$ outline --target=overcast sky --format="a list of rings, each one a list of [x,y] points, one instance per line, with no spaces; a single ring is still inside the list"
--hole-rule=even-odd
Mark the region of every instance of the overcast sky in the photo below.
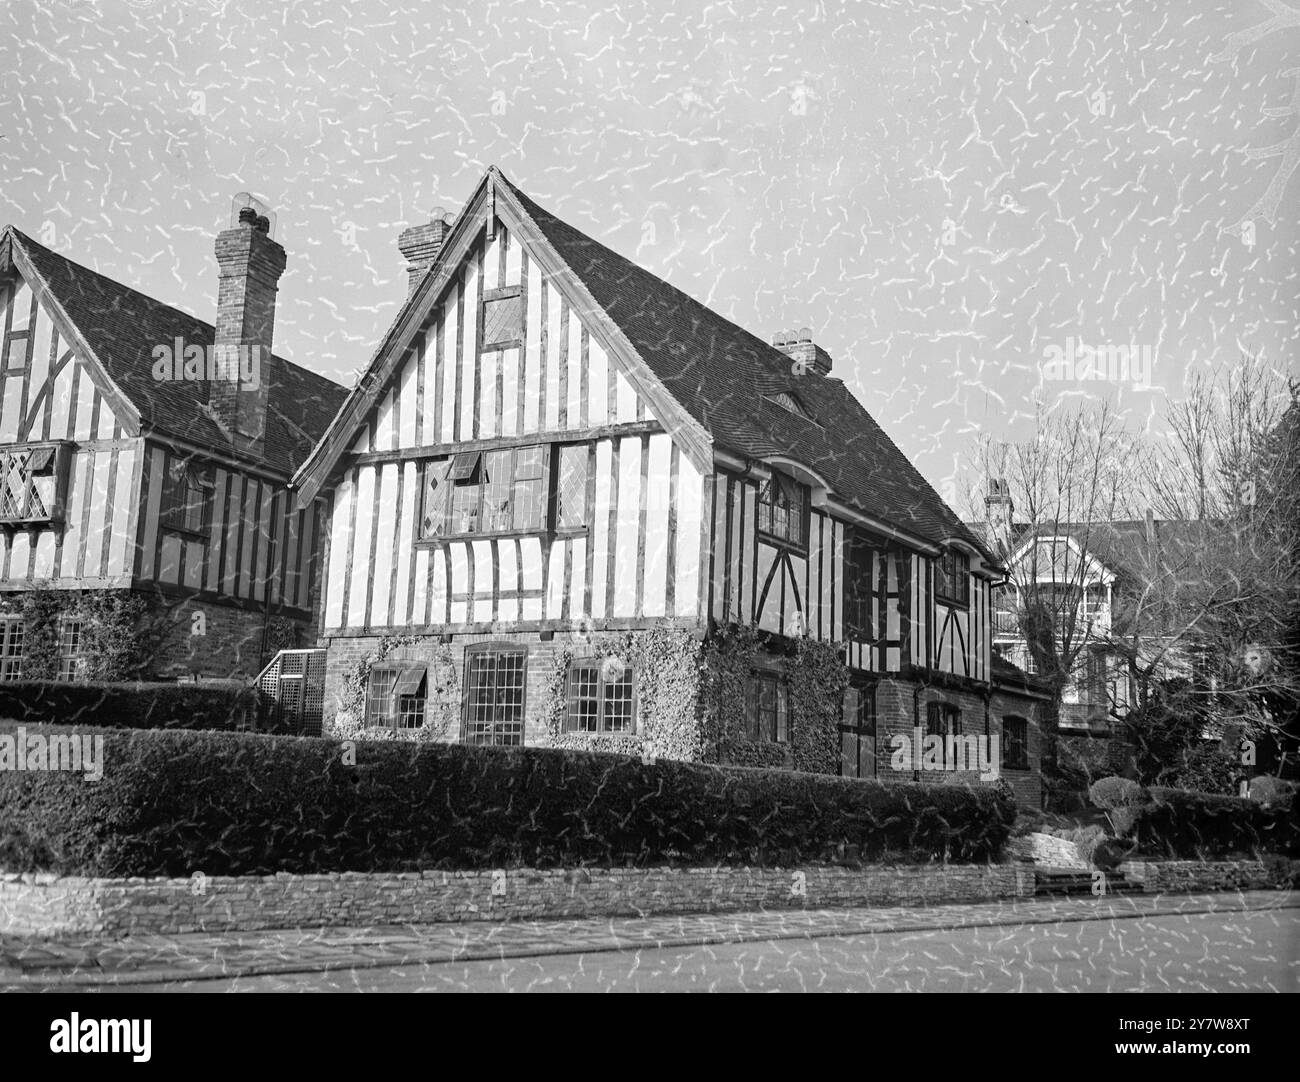
[[[217,285],[212,246],[236,192],[249,188],[271,203],[290,262],[279,291],[276,352],[349,383],[394,315],[406,286],[396,235],[440,205],[454,212],[493,162],[540,204],[761,336],[808,325],[865,405],[940,491],[948,492],[976,429],[1022,435],[1033,400],[1109,394],[1143,427],[1194,368],[1234,359],[1242,345],[1295,372],[1300,323],[1296,224],[1300,139],[1300,18],[1275,0],[789,4],[600,3],[467,4],[228,0],[6,0],[0,10],[0,219],[114,278],[211,321]],[[1153,387],[1042,379],[1045,357],[1071,340],[1092,345],[1133,344],[1148,350]]]

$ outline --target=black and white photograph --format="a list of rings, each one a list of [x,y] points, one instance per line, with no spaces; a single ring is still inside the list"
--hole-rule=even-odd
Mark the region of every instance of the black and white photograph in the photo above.
[[[1266,1028],[1272,997],[1300,984],[1300,0],[820,0],[816,2],[289,0],[0,0],[0,983],[35,1061],[149,1064],[203,1032],[199,1015],[261,1028],[264,1001],[215,994],[343,993],[283,1008],[323,1029],[391,1010],[363,993],[964,993],[952,1035],[1005,1030],[1009,993],[1075,993],[1014,1008],[1053,1027],[1076,1017],[1079,1062],[1251,1059],[1287,1034]],[[937,1008],[889,997],[868,1008],[878,1026]]]

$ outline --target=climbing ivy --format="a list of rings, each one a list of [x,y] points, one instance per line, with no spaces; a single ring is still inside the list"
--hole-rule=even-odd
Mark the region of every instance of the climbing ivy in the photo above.
[[[796,642],[795,662],[789,673],[791,724],[794,766],[797,770],[819,773],[838,773],[840,750],[839,726],[849,675],[839,647],[801,637]]]
[[[459,722],[461,703],[461,689],[459,673],[451,648],[435,639],[417,635],[384,636],[374,650],[365,655],[352,670],[344,675],[341,708],[329,724],[330,734],[333,738],[357,740],[425,742],[445,740]],[[428,647],[428,674],[424,725],[419,728],[402,730],[380,727],[370,727],[365,724],[365,703],[372,667],[389,659],[395,651],[419,645]]]
[[[114,682],[139,678],[150,663],[157,640],[157,629],[148,617],[149,607],[143,599],[126,591],[73,592],[37,587],[19,595],[0,598],[0,611],[20,615],[24,625],[24,678],[37,680],[57,678],[59,665],[60,622],[65,617],[81,622],[81,679]]]

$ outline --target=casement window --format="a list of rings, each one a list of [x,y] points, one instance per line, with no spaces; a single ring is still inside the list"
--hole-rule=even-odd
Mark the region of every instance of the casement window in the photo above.
[[[13,617],[0,617],[0,680],[20,680],[23,675],[23,662],[25,635],[25,626],[21,618]]]
[[[803,547],[807,541],[807,513],[808,507],[807,490],[805,486],[782,474],[775,472],[760,484],[757,502],[757,531],[768,538]]]
[[[574,660],[569,668],[566,730],[574,732],[599,733],[632,733],[634,729],[635,675],[632,667],[613,657],[600,660]]]
[[[450,458],[427,463],[425,473],[422,537],[428,538],[538,531],[546,529],[548,499],[547,484],[549,450],[548,446],[529,446],[488,451],[461,452]]]
[[[746,718],[748,740],[755,742],[789,743],[789,708],[788,685],[781,675],[770,673],[753,673],[748,679],[746,687]]]
[[[53,444],[10,447],[0,451],[0,522],[19,523],[36,523],[57,522],[62,516],[65,492],[67,445]]]
[[[951,548],[946,548],[935,564],[935,592],[937,600],[946,604],[964,606],[969,605],[969,558],[963,553]]]
[[[873,588],[873,552],[862,537],[851,533],[845,549],[844,564],[845,607],[845,634],[847,638],[868,642],[873,636],[872,604]]]
[[[847,777],[874,777],[877,773],[876,744],[877,740],[877,720],[875,687],[851,682],[845,692],[842,717],[839,727],[840,741],[840,775]]]
[[[164,528],[199,534],[203,532],[208,522],[208,507],[214,486],[212,478],[207,470],[181,461],[171,463],[164,476],[161,509],[161,523]]]
[[[522,346],[523,332],[524,305],[521,287],[506,287],[485,292],[482,307],[482,351]]]
[[[953,704],[943,703],[930,703],[927,707],[927,714],[926,735],[944,737],[961,735],[961,713],[959,708]]]
[[[589,473],[594,472],[594,445],[590,443],[562,445],[558,450],[556,475],[556,528],[561,531],[581,528],[587,526],[587,494]]]
[[[527,655],[526,650],[516,647],[470,647],[466,654],[464,691],[463,743],[480,745],[523,745]]]
[[[1002,765],[1003,769],[1022,770],[1029,770],[1028,749],[1028,720],[1022,717],[1010,716],[1002,718]]]
[[[85,660],[84,626],[81,620],[65,616],[60,622],[59,633],[57,679],[61,681],[76,681],[82,677]]]
[[[423,664],[372,665],[367,689],[366,710],[366,723],[367,727],[406,729],[420,728],[424,725],[427,694],[427,667]]]

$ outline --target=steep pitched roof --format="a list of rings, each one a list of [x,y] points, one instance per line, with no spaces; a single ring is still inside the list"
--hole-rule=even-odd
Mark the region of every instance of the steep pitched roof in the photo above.
[[[811,373],[796,375],[786,354],[551,214],[502,176],[502,180],[553,248],[627,338],[667,391],[712,435],[716,446],[750,457],[789,456],[827,480],[836,496],[857,510],[935,544],[958,538],[992,557],[982,540],[964,525],[840,380]],[[809,409],[809,420],[764,398],[783,392],[793,395]]]
[[[7,231],[21,246],[36,272],[122,394],[139,413],[142,425],[231,454],[230,442],[206,411],[207,385],[198,381],[156,381],[152,375],[154,347],[182,338],[186,345],[210,346],[215,339],[212,325],[82,266],[32,240],[10,226]],[[327,378],[273,355],[265,377],[269,382],[264,462],[269,467],[289,474],[305,460],[343,401],[347,390]]]

